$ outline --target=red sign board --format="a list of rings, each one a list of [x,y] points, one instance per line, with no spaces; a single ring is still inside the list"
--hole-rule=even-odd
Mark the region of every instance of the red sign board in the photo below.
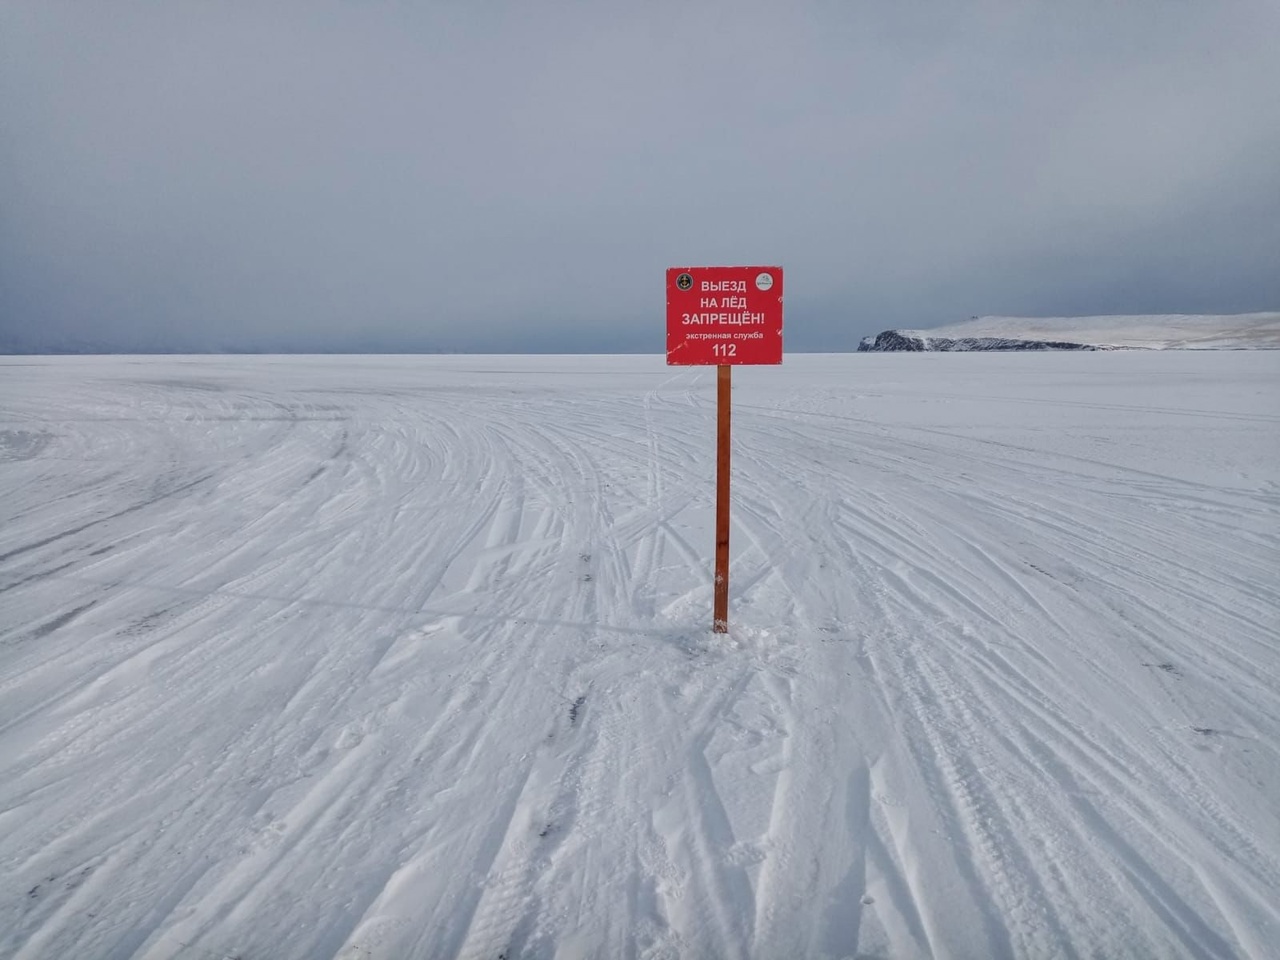
[[[781,267],[675,267],[667,270],[667,364],[672,365],[727,365],[778,364],[782,363],[782,326],[783,274]]]

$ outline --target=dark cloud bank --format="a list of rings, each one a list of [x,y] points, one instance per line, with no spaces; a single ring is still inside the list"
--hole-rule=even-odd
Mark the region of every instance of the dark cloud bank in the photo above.
[[[861,336],[892,326],[926,327],[976,314],[1223,312],[1276,309],[1280,296],[1280,4],[1167,2],[667,4],[321,2],[200,4],[19,0],[0,6],[0,349],[661,351],[664,267],[680,263],[781,263],[788,271],[788,349],[853,350]]]

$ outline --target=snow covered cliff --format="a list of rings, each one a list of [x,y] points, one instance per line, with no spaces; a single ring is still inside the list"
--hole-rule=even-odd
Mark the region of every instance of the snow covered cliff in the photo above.
[[[888,330],[860,342],[859,351],[882,352],[1131,349],[1280,349],[1280,311],[1231,315],[1154,315],[1033,318],[987,316],[929,330]]]

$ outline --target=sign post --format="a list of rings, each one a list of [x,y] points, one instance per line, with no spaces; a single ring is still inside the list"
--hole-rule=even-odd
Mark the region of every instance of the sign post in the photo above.
[[[726,633],[728,628],[728,582],[729,568],[731,444],[730,440],[731,400],[731,365],[719,365],[717,371],[717,451],[715,549],[713,605],[713,632]]]
[[[717,367],[717,447],[715,572],[713,602],[713,632],[724,633],[728,631],[728,594],[731,466],[730,451],[731,368],[735,365],[774,365],[782,363],[782,312],[783,276],[781,267],[675,267],[667,270],[667,365],[713,365]]]

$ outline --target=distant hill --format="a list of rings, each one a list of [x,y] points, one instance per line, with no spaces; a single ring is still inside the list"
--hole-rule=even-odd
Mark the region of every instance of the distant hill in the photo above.
[[[989,316],[927,330],[889,330],[862,340],[859,352],[1160,349],[1238,350],[1243,349],[1280,349],[1280,311],[1230,315],[1151,315],[1029,318]]]

